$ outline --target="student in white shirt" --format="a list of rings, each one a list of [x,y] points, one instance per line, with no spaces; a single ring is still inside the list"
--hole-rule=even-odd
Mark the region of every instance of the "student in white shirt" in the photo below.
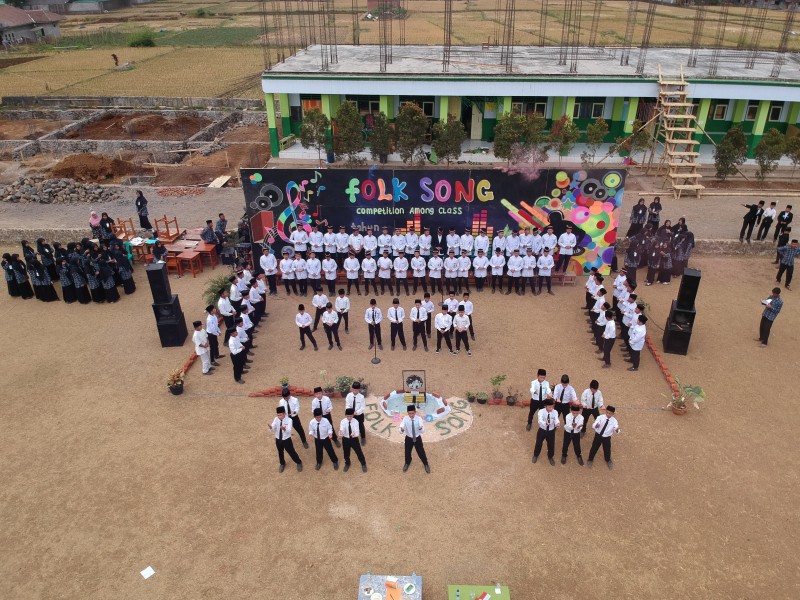
[[[307,336],[314,348],[314,351],[318,351],[318,347],[311,330],[312,318],[310,314],[306,313],[304,304],[298,304],[298,313],[295,320],[297,326],[299,330],[301,344],[300,349],[301,351],[305,349],[305,339]]]
[[[551,272],[555,262],[550,254],[550,249],[545,247],[542,254],[537,261],[538,277],[538,288],[537,295],[542,293],[543,281],[547,283],[547,291],[549,295],[554,295],[551,289]]]
[[[470,292],[465,292],[462,297],[461,303],[460,304],[464,306],[464,311],[465,315],[469,318],[470,323],[468,328],[471,340],[475,342],[474,327],[474,305],[470,298]]]
[[[385,249],[391,252],[392,244],[392,236],[388,232],[388,227],[384,226],[382,228],[382,233],[378,237],[378,254],[376,255],[382,256]]]
[[[517,295],[520,295],[520,280],[522,273],[523,263],[523,259],[519,254],[519,248],[514,248],[511,255],[508,259],[507,263],[508,271],[508,282],[507,295],[511,294],[512,283]]]
[[[438,292],[442,293],[443,289],[442,282],[442,277],[443,261],[439,255],[439,251],[437,247],[433,251],[433,256],[428,261],[428,268],[431,287],[431,292],[436,293],[438,287]]]
[[[316,257],[316,253],[313,251],[309,251],[307,260],[306,261],[306,266],[309,282],[313,291],[317,292],[322,290],[321,279],[321,261]]]
[[[510,236],[506,238],[506,259],[510,258],[513,254],[515,250],[519,251],[521,246],[521,242],[517,231],[512,231]]]
[[[538,461],[539,454],[541,453],[542,445],[546,440],[548,458],[551,465],[554,465],[555,430],[560,427],[560,423],[558,414],[554,409],[554,401],[548,398],[545,402],[545,407],[539,411],[537,417],[538,427],[534,452],[532,460],[534,464]]]
[[[363,272],[363,276],[365,289],[365,294],[369,294],[369,289],[370,283],[372,283],[374,294],[378,293],[376,280],[377,264],[376,260],[372,256],[372,250],[365,250],[365,257],[361,263],[361,268]]]
[[[557,413],[564,416],[569,412],[569,404],[578,403],[578,399],[574,387],[569,384],[570,380],[568,374],[563,374],[560,379],[560,383],[556,384],[553,393],[553,397]]]
[[[620,310],[622,315],[621,326],[621,339],[626,351],[630,351],[629,344],[629,332],[631,327],[635,322],[639,314],[641,314],[641,310],[637,311],[637,301],[638,295],[634,293],[631,293],[626,300],[620,303]]]
[[[460,249],[463,255],[465,251],[468,257],[472,255],[474,246],[474,239],[469,228],[466,228],[464,233],[460,238]]]
[[[367,472],[367,467],[365,457],[359,441],[359,437],[361,429],[361,423],[354,419],[354,409],[348,407],[345,411],[345,417],[340,424],[339,434],[342,439],[344,459],[345,463],[343,470],[346,473],[350,468],[350,458],[351,450],[355,453],[362,467],[362,472]]]
[[[457,282],[459,262],[455,255],[455,249],[448,249],[448,257],[444,259],[445,279],[445,287],[449,290],[453,290],[457,289]]]
[[[332,258],[336,253],[337,249],[336,240],[336,233],[334,232],[332,227],[329,227],[323,237],[324,247],[325,252],[327,257],[329,254]]]
[[[519,231],[520,247],[520,253],[523,257],[527,255],[527,249],[532,247],[532,238],[530,226],[525,228],[520,227]]]
[[[279,406],[285,408],[287,416],[292,420],[292,429],[297,431],[303,445],[306,450],[309,446],[307,442],[305,432],[299,416],[300,408],[300,404],[298,399],[292,395],[288,387],[284,387],[281,392],[282,399],[279,402]]]
[[[581,407],[573,404],[570,408],[570,413],[566,416],[564,427],[564,438],[562,448],[561,465],[566,463],[570,442],[573,446],[574,450],[578,463],[581,467],[584,463],[581,454],[580,440],[584,424],[584,418],[581,414]]]
[[[360,436],[362,445],[366,445],[367,441],[365,431],[365,411],[366,409],[365,398],[361,390],[361,383],[355,380],[351,385],[351,390],[347,395],[345,401],[346,405],[346,409],[354,409],[354,417],[360,427]]]
[[[409,263],[404,254],[404,250],[400,250],[398,257],[394,259],[393,264],[397,293],[399,296],[400,290],[400,282],[402,281],[407,296],[409,296],[408,273]]]
[[[476,254],[481,250],[483,251],[484,255],[488,257],[489,253],[490,242],[485,228],[482,228],[479,233],[478,237],[474,240],[474,249]]]
[[[435,306],[431,299],[430,293],[425,293],[423,301],[422,306],[425,310],[427,314],[426,325],[425,323],[426,329],[427,337],[430,338],[432,334],[432,324],[434,316],[435,310]]]
[[[383,251],[383,255],[377,260],[378,276],[381,282],[381,296],[385,293],[386,284],[388,283],[390,295],[393,295],[392,270],[393,264],[392,260],[389,256],[389,250],[384,248]]]
[[[423,234],[419,236],[418,243],[421,256],[426,258],[431,255],[432,239],[429,227],[424,227]]]
[[[322,261],[321,266],[327,284],[329,296],[333,296],[337,279],[337,273],[338,267],[335,260],[332,257],[330,252],[326,251],[324,260]]]
[[[239,286],[240,279],[237,275],[233,275],[228,279],[231,283],[229,290],[230,296],[229,298],[232,305],[236,312],[239,312],[241,308],[242,298],[241,288]]]
[[[368,323],[370,344],[368,348],[369,350],[373,349],[375,343],[377,340],[378,349],[382,350],[381,324],[382,318],[382,314],[381,309],[377,307],[377,302],[374,298],[370,300],[370,307],[366,309],[365,316],[365,321]]]
[[[374,234],[371,228],[369,228],[363,238],[363,247],[365,255],[368,251],[372,257],[377,256],[378,239]]]
[[[316,224],[312,226],[312,232],[308,234],[309,242],[311,248],[309,249],[315,253],[319,253],[323,252],[324,237],[322,233],[318,231],[318,227]]]
[[[315,308],[315,315],[312,330],[312,332],[316,331],[320,320],[325,310],[328,303],[328,298],[321,290],[312,297],[312,304]]]
[[[354,283],[359,297],[361,294],[359,280],[360,261],[355,256],[354,252],[350,251],[347,258],[344,262],[344,268],[346,272],[347,284],[347,294],[350,295],[352,286]]]
[[[286,452],[296,464],[298,473],[303,470],[303,464],[294,447],[291,437],[293,428],[291,419],[287,418],[286,413],[286,409],[282,406],[278,406],[276,410],[277,415],[271,424],[270,429],[275,437],[279,460],[279,472],[283,472],[286,466],[284,455]]]
[[[500,249],[501,251],[501,256],[505,252],[506,248],[507,239],[504,234],[504,230],[501,230],[497,232],[497,234],[492,241],[492,255],[496,254],[497,250]]]
[[[399,299],[394,297],[392,307],[389,308],[387,312],[387,317],[390,322],[391,344],[391,350],[394,351],[396,339],[398,336],[404,352],[407,348],[405,340],[403,322],[405,318],[405,312],[403,308],[399,306]]]
[[[281,276],[287,296],[292,292],[296,295],[298,294],[297,285],[294,272],[294,261],[290,258],[288,249],[284,249],[283,254],[283,259],[280,261],[279,266]],[[291,292],[290,289],[290,283],[291,285]]]
[[[335,309],[339,316],[340,320],[344,322],[345,330],[345,334],[349,336],[349,318],[350,302],[349,297],[345,296],[345,289],[338,289],[338,296],[335,301]]]
[[[304,229],[296,228],[290,235],[289,239],[293,244],[296,255],[299,255],[306,252],[307,246],[309,239],[308,235]]]
[[[336,235],[336,243],[337,261],[342,268],[345,261],[348,255],[349,241],[349,235],[347,234],[345,225],[340,225],[339,231]]]
[[[419,240],[419,236],[415,233],[415,229],[412,225],[408,231],[405,235],[405,252],[407,256],[412,256],[415,251],[418,247]]]
[[[478,292],[482,292],[488,272],[489,260],[485,255],[485,251],[481,248],[477,250],[477,255],[473,260],[472,266],[473,266],[476,287]]]
[[[457,314],[453,319],[453,328],[455,332],[456,344],[455,354],[459,354],[461,343],[463,342],[467,355],[472,357],[467,336],[470,323],[469,317],[464,314],[464,305],[458,305]]]
[[[262,252],[262,256],[260,260],[260,266],[266,276],[269,287],[269,295],[277,295],[277,276],[278,270],[277,259],[269,247],[264,247]]]
[[[587,280],[584,285],[585,289],[585,304],[584,309],[587,311],[591,310],[595,300],[595,295],[600,286],[596,280],[597,272],[597,268],[592,266]]]
[[[202,321],[194,321],[193,324],[194,330],[193,337],[193,341],[195,349],[195,354],[201,359],[202,367],[202,372],[204,375],[209,374],[213,371],[210,358],[208,336],[202,326]]]
[[[336,471],[339,467],[338,458],[334,450],[331,442],[334,431],[332,426],[327,419],[323,419],[322,409],[316,407],[313,411],[313,418],[309,424],[309,435],[314,439],[316,462],[315,469],[320,470],[323,458],[323,448],[327,453]]]
[[[334,341],[335,340],[337,348],[341,351],[342,349],[338,333],[339,321],[338,313],[333,310],[333,305],[327,301],[326,306],[321,318],[323,323],[324,330],[329,343],[328,351],[332,349]]]
[[[582,414],[584,421],[584,428],[581,433],[581,437],[585,436],[585,431],[588,426],[590,416],[594,416],[595,422],[600,415],[600,411],[604,406],[603,396],[599,389],[599,384],[597,380],[592,380],[586,390],[582,393],[581,398]]]
[[[536,272],[537,259],[533,254],[533,249],[529,246],[525,250],[526,254],[523,258],[521,277],[521,294],[525,296],[526,288],[526,283],[530,285],[532,295],[536,295],[536,280],[535,276]]]
[[[416,295],[420,282],[424,292],[427,292],[426,269],[426,261],[421,255],[420,249],[416,249],[414,252],[414,257],[411,259],[410,264],[412,271],[412,275],[414,279],[414,286],[413,291]]]
[[[216,307],[214,305],[210,305],[205,308],[208,315],[206,319],[206,332],[208,336],[210,358],[212,366],[220,366],[216,361],[217,358],[222,358],[225,356],[220,354],[219,347],[218,337],[221,333],[219,325],[219,320]]]
[[[241,377],[247,362],[246,351],[243,345],[236,334],[237,333],[236,326],[225,329],[228,337],[228,342],[233,370],[234,381],[243,385],[244,381]]]
[[[446,238],[446,242],[448,253],[448,255],[451,249],[457,257],[460,255],[460,243],[461,239],[459,235],[456,234],[455,227],[450,227],[449,232]]]
[[[492,279],[492,293],[496,293],[496,287],[499,285],[501,293],[503,288],[503,274],[506,261],[502,254],[502,249],[498,247],[494,249],[495,255],[490,259],[490,263]]]
[[[595,340],[595,343],[597,347],[596,353],[602,353],[603,349],[603,335],[607,321],[605,314],[610,307],[611,306],[605,301],[601,307],[600,313],[592,324],[592,329]]]
[[[428,352],[427,339],[425,328],[427,322],[428,316],[426,309],[422,307],[421,299],[415,299],[415,305],[410,312],[410,319],[412,323],[412,327],[413,341],[412,350],[417,350],[418,338],[421,336],[425,352]]]
[[[357,227],[353,227],[353,231],[348,238],[349,252],[352,252],[360,261],[363,257],[363,236]]]
[[[761,222],[757,234],[757,241],[765,240],[769,232],[769,230],[777,214],[776,208],[776,202],[771,202],[769,208],[764,209]]]
[[[437,342],[436,353],[440,353],[442,340],[444,339],[451,354],[454,355],[452,344],[450,337],[450,333],[452,326],[452,318],[448,313],[448,309],[447,305],[443,303],[441,308],[441,312],[436,315],[434,325],[437,331]]]
[[[294,261],[294,276],[297,281],[300,295],[305,296],[307,295],[308,287],[308,280],[307,263],[302,255],[295,254]]]
[[[462,247],[461,255],[458,259],[458,272],[457,270],[458,280],[457,287],[458,291],[464,290],[468,292],[470,291],[469,280],[469,273],[472,262],[468,255],[468,251]]]
[[[602,335],[603,343],[603,357],[604,363],[603,368],[611,368],[611,361],[610,354],[616,340],[616,324],[613,311],[607,310],[605,314],[606,320],[607,321]]]
[[[559,255],[558,262],[556,266],[556,271],[561,271],[566,272],[573,254],[577,241],[575,236],[572,232],[572,225],[567,224],[565,233],[561,234],[558,239]]]
[[[323,394],[320,385],[314,388],[314,395],[311,406],[312,411],[318,409],[321,411],[321,415],[328,423],[330,426],[331,437],[338,448],[340,445],[336,431],[333,427],[333,419],[332,415],[333,405],[329,397]]]
[[[229,298],[229,291],[226,289],[221,292],[219,301],[218,302],[218,308],[219,312],[223,317],[226,329],[226,331],[223,343],[227,344],[229,336],[228,332],[230,329],[235,327],[235,318],[236,312]]]
[[[541,255],[543,251],[544,246],[543,239],[538,228],[533,227],[531,237],[531,245],[533,252],[534,256],[538,259]]]
[[[546,378],[547,373],[545,369],[539,368],[537,371],[537,378],[531,382],[530,392],[531,396],[531,402],[527,422],[526,431],[530,431],[535,413],[545,407],[545,401],[552,396],[550,385]]]
[[[392,250],[392,254],[394,258],[398,257],[401,251],[405,252],[405,246],[406,242],[405,237],[402,233],[400,228],[396,228],[394,234],[391,239]]]
[[[648,319],[645,315],[639,314],[637,323],[630,328],[629,335],[630,361],[633,365],[627,370],[634,372],[638,371],[640,361],[640,357],[646,338],[646,323]]]
[[[595,436],[593,440],[588,459],[588,466],[592,467],[595,455],[602,444],[603,449],[604,458],[609,469],[613,469],[613,464],[611,456],[611,437],[615,434],[620,433],[618,421],[615,415],[615,407],[608,405],[605,410],[605,414],[596,419],[592,427],[595,432]]]
[[[553,226],[546,226],[546,232],[540,237],[544,248],[549,248],[552,252],[556,247],[558,242],[556,237],[553,232]]]
[[[430,474],[430,468],[428,462],[421,435],[425,430],[424,423],[422,419],[416,415],[416,409],[415,405],[411,404],[407,406],[407,414],[402,421],[399,430],[400,433],[405,435],[405,460],[403,468],[403,472],[407,471],[410,465],[412,458],[411,451],[412,447],[416,449],[417,454],[424,466],[426,473]]]

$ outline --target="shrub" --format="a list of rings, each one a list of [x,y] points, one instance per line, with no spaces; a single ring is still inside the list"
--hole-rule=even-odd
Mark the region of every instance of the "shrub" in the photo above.
[[[154,33],[148,31],[137,34],[129,43],[129,47],[155,47]]]

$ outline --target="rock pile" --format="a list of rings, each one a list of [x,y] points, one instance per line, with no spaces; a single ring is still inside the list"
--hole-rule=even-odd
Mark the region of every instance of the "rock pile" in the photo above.
[[[34,177],[21,177],[15,182],[0,188],[0,201],[6,202],[21,203],[35,202],[45,204],[57,203],[68,204],[110,202],[119,198],[120,194],[117,190],[90,183],[83,183],[67,178],[56,178]]]

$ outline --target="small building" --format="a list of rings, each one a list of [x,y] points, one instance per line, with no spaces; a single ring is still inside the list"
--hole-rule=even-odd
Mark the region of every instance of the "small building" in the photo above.
[[[10,46],[22,43],[30,43],[50,39],[56,39],[61,37],[59,23],[63,16],[43,10],[24,10],[8,5],[0,5],[0,38],[4,47]]]

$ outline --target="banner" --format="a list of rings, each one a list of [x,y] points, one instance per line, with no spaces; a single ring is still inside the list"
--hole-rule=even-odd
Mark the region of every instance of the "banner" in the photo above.
[[[331,227],[336,233],[343,224],[349,234],[355,226],[363,233],[370,228],[379,236],[382,227],[399,228],[405,233],[412,225],[419,235],[428,226],[434,239],[439,226],[446,236],[452,226],[460,236],[467,227],[475,236],[484,227],[491,239],[500,230],[507,232],[526,227],[542,228],[552,224],[556,237],[564,233],[567,223],[572,225],[578,246],[570,266],[572,273],[586,273],[594,266],[607,275],[613,257],[625,178],[625,170],[542,169],[537,179],[529,180],[524,174],[509,174],[500,169],[463,170],[459,169],[413,170],[380,169],[375,166],[368,169],[241,169],[241,177],[253,243],[270,247],[279,257],[295,227],[310,232],[313,223],[324,233]]]

